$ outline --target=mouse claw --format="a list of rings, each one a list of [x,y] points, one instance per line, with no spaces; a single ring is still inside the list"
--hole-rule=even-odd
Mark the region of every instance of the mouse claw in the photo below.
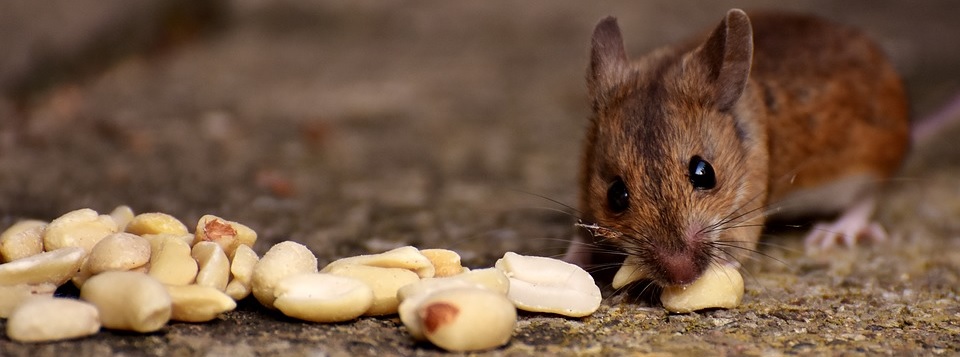
[[[862,242],[882,242],[888,240],[888,236],[885,230],[878,224],[870,220],[870,216],[873,210],[874,204],[873,199],[868,199],[853,206],[833,223],[818,223],[805,238],[805,245],[808,252],[814,252],[828,250],[837,246],[853,247]]]

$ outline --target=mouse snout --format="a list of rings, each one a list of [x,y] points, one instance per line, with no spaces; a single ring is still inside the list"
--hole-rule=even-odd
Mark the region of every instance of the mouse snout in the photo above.
[[[696,262],[694,255],[688,248],[683,251],[671,254],[663,254],[660,258],[660,266],[669,285],[685,285],[691,283],[697,279],[701,273],[701,269]]]

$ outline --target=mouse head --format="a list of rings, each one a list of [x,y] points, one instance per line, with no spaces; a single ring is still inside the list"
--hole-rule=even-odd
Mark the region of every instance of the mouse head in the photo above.
[[[750,93],[749,76],[752,58],[752,32],[748,17],[741,10],[732,10],[704,42],[688,48],[665,48],[633,62],[628,62],[620,30],[614,18],[607,18],[598,24],[592,38],[591,59],[587,79],[593,112],[588,132],[581,173],[581,207],[586,219],[597,225],[619,233],[609,241],[624,250],[634,263],[660,285],[673,285],[691,283],[712,263],[736,262],[755,246],[763,220],[760,210],[766,199],[767,179],[767,149],[763,109]]]

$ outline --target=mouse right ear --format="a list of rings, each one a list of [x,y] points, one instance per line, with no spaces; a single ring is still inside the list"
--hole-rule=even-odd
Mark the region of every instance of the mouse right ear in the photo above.
[[[700,63],[704,65],[713,88],[714,103],[718,109],[723,111],[731,109],[742,95],[749,77],[752,64],[753,46],[752,26],[746,13],[738,9],[731,9],[720,24],[697,50],[695,54]]]
[[[627,58],[621,32],[615,17],[608,16],[596,25],[592,38],[590,63],[587,76],[589,94],[593,102],[597,104],[599,95],[619,82],[623,71],[627,66]]]

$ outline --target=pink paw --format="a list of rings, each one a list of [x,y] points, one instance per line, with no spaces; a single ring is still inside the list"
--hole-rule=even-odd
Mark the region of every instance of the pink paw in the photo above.
[[[853,206],[833,223],[818,223],[805,238],[805,244],[807,252],[813,252],[825,250],[841,245],[848,247],[853,247],[859,242],[882,242],[888,239],[886,231],[878,224],[869,220],[874,206],[873,200],[867,200]]]

